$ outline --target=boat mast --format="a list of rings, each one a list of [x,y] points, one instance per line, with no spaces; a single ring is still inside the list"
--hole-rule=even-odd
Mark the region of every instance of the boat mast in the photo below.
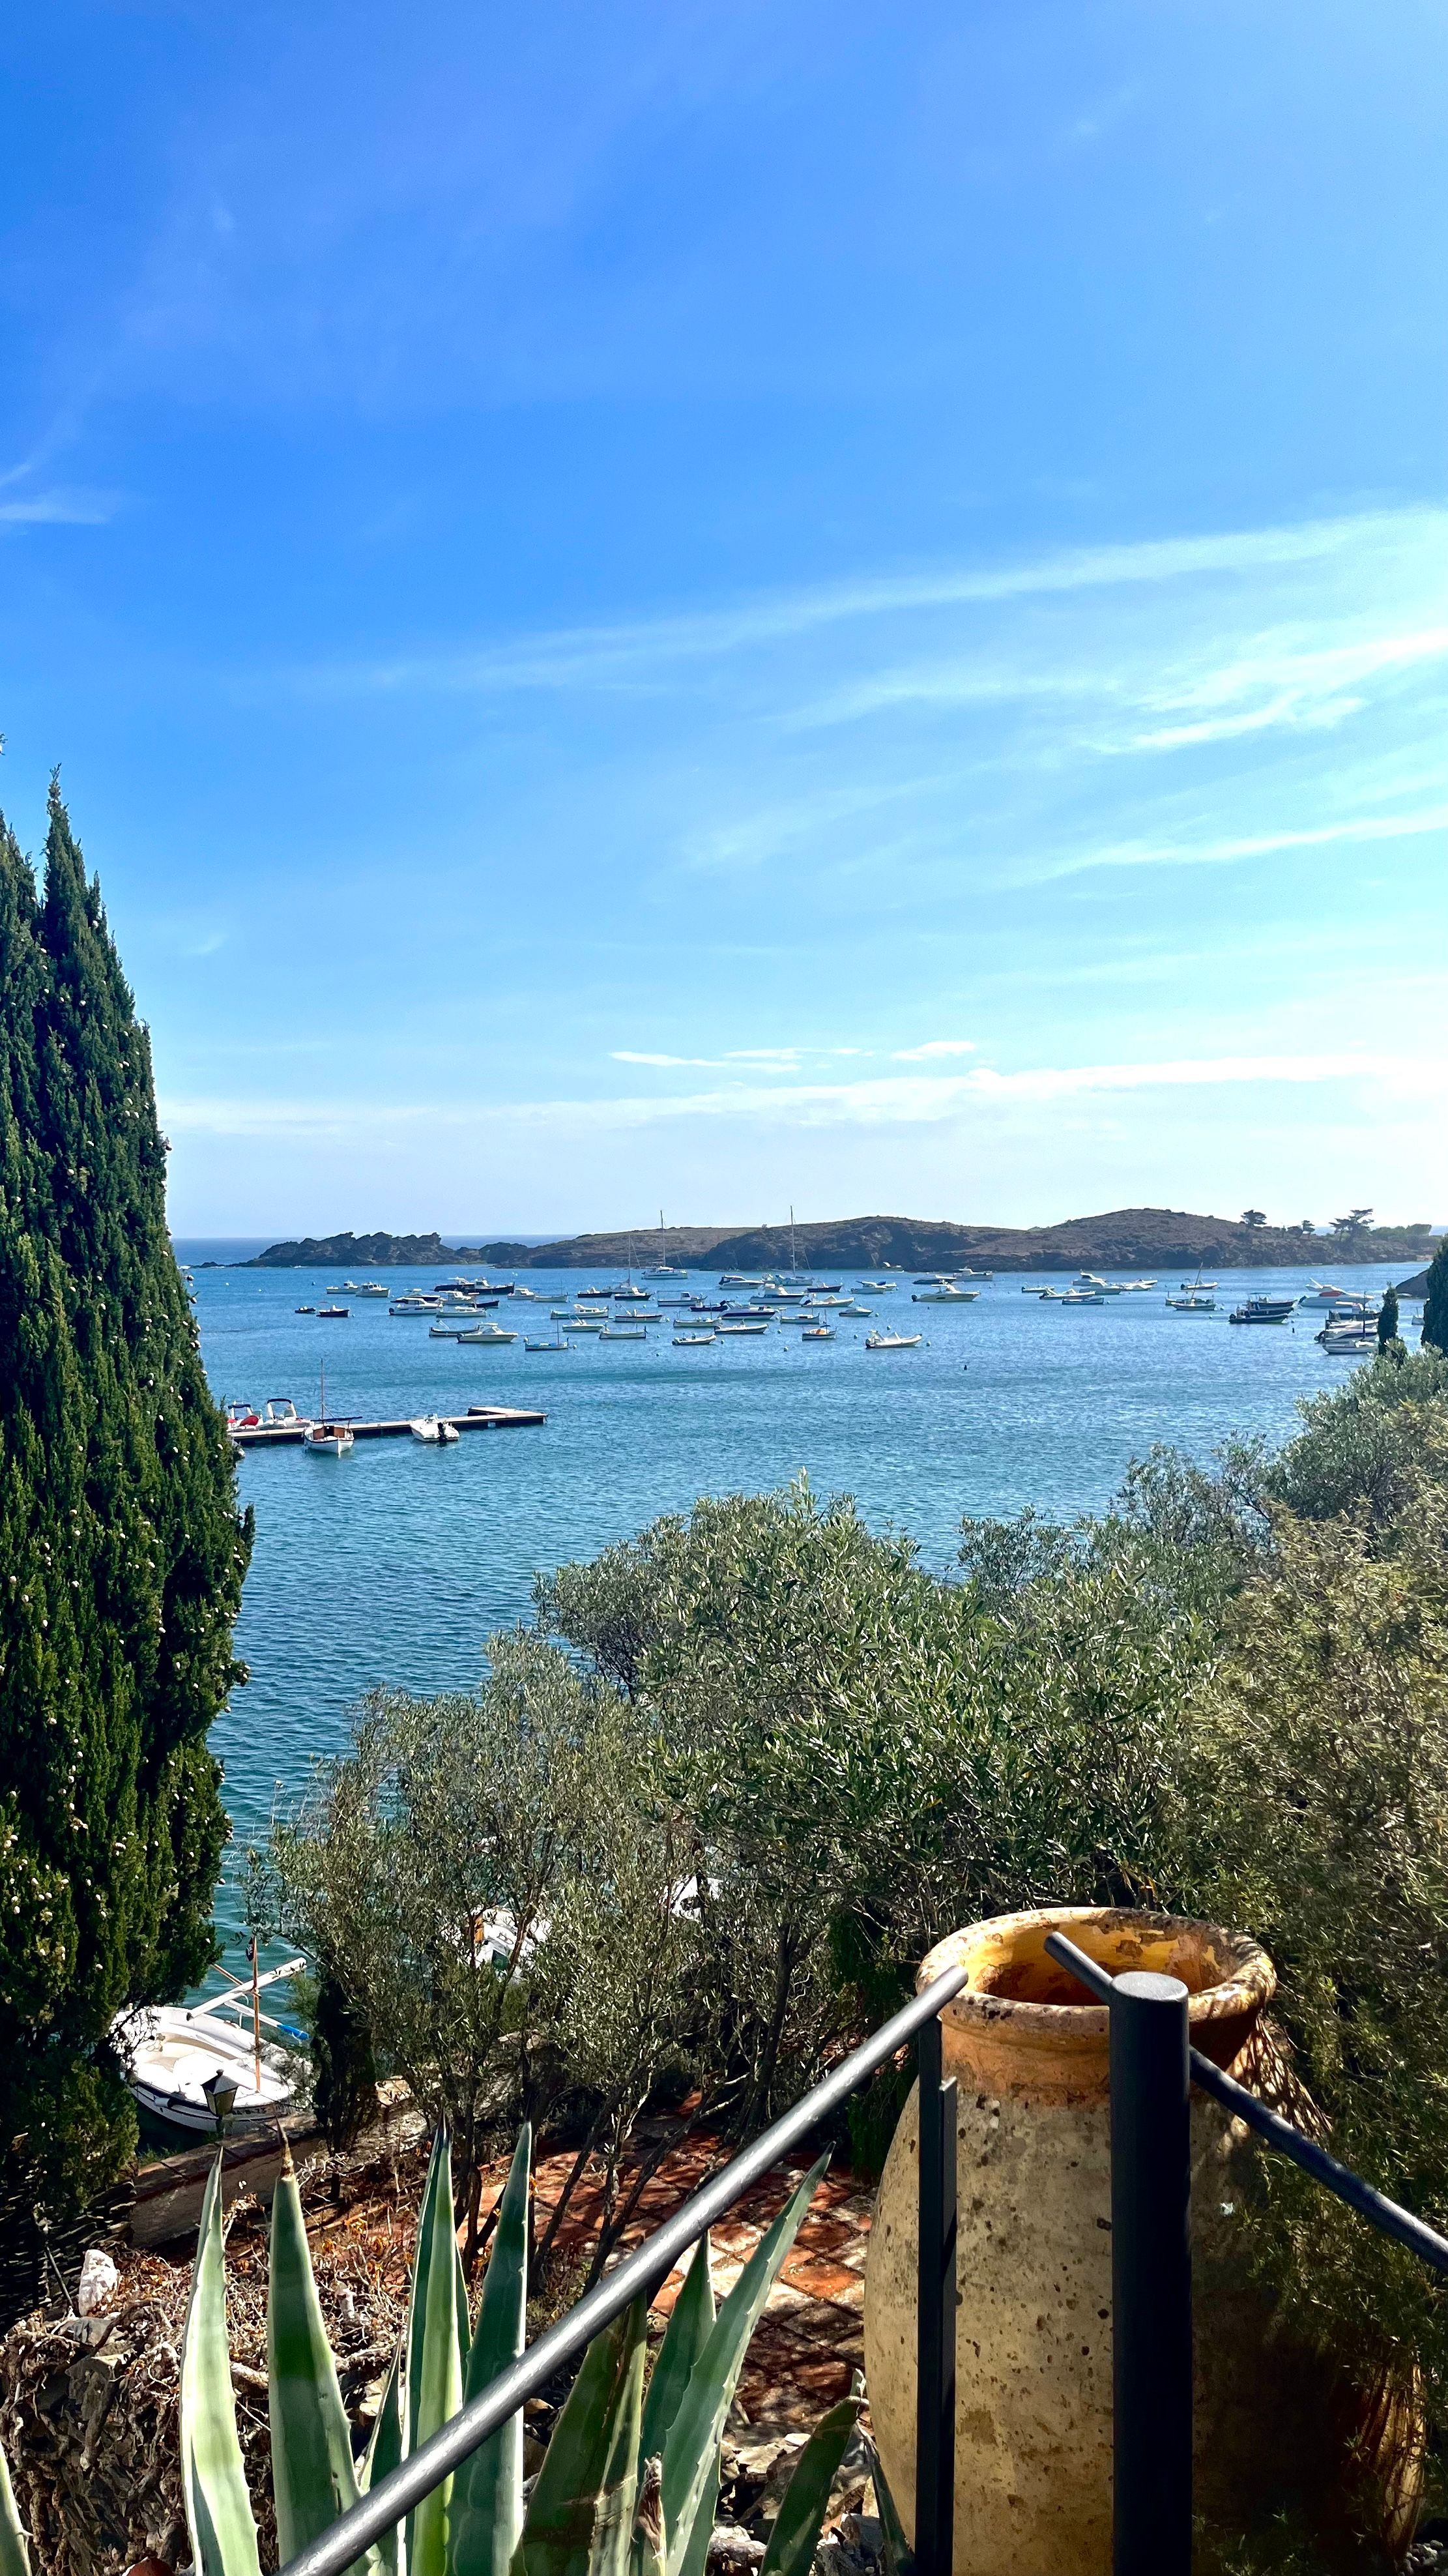
[[[259,2097],[261,2072],[260,2055],[260,2017],[257,1938],[253,1931],[249,1944],[252,1978],[252,2002],[254,2057],[254,2088]]]
[[[795,1273],[797,1266],[795,1240],[795,1224],[794,1211],[791,1204],[789,1213],[790,1235],[790,1265],[791,1275]]]

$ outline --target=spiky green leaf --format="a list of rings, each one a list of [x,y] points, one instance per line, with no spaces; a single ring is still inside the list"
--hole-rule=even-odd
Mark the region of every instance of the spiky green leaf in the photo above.
[[[349,2427],[317,2295],[296,2179],[288,2154],[273,2194],[267,2320],[267,2349],[273,2485],[280,2558],[285,2562],[328,2527],[358,2498]]]
[[[514,2576],[599,2576],[595,2547],[613,2564],[621,2525],[625,2556],[635,2493],[646,2312],[642,2301],[636,2301],[592,2342],[558,2420],[536,2481],[513,2562]]]
[[[398,2465],[403,2453],[405,2403],[403,2392],[403,2349],[400,2345],[394,2357],[358,2474],[358,2487],[363,2493],[379,2483]],[[400,2525],[392,2525],[375,2546],[381,2576],[405,2576],[406,2562],[405,2535]]]
[[[30,2565],[25,2534],[14,2495],[4,2451],[0,2447],[0,2576],[30,2576]]]
[[[702,2526],[704,2551],[714,2508],[722,2434],[748,2345],[775,2279],[792,2246],[811,2199],[830,2161],[826,2155],[811,2169],[759,2243],[719,2311],[671,2425],[663,2453],[663,2506],[668,2536],[668,2576],[694,2576],[703,2563],[699,2534]]]
[[[458,2278],[448,2133],[441,2127],[435,2138],[421,2207],[411,2298],[406,2379],[407,2453],[413,2453],[457,2411],[461,2401],[462,2371],[457,2318]],[[443,2480],[414,2510],[407,2532],[408,2576],[446,2576],[448,2527],[453,2481]]]
[[[198,2576],[259,2576],[258,2544],[237,2431],[226,2321],[221,2203],[222,2156],[219,2152],[206,2185],[181,2354],[180,2383],[180,2441],[183,2494]]]
[[[799,2457],[773,2526],[759,2576],[809,2576],[835,2477],[856,2427],[862,2399],[853,2395],[841,2401],[821,2419]]]
[[[642,2460],[662,2455],[665,2441],[692,2373],[712,2329],[716,2313],[711,2276],[708,2232],[696,2244],[690,2265],[678,2293],[648,2387],[641,2432],[640,2451]]]
[[[872,2440],[866,2439],[866,2455],[882,2529],[887,2576],[903,2576],[912,2555],[900,2516],[886,2478],[877,2447]]]
[[[449,2576],[506,2576],[522,2528],[523,2418],[520,2409],[455,2474],[449,2545]],[[527,2229],[532,2130],[526,2123],[520,2132],[502,2197],[465,2379],[464,2401],[471,2401],[520,2355],[524,2349],[527,2285]]]

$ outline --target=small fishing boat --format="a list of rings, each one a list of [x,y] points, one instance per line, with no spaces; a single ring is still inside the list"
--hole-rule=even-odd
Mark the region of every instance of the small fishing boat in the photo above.
[[[370,1299],[389,1299],[391,1292],[384,1283],[372,1281],[350,1283],[350,1293],[355,1296]]]
[[[318,1318],[331,1320],[342,1319],[347,1319],[350,1310],[345,1306],[333,1304],[317,1308]]]
[[[870,1279],[863,1279],[860,1286],[866,1293],[875,1294],[893,1293],[896,1282]]]
[[[630,1280],[615,1286],[612,1293],[613,1301],[632,1301],[647,1302],[651,1294],[649,1290]]]
[[[958,1304],[975,1301],[981,1292],[977,1289],[961,1288],[949,1283],[943,1283],[914,1290],[911,1302]]]
[[[576,1313],[565,1318],[569,1331],[576,1333],[595,1333],[601,1335],[607,1328],[608,1318],[594,1314]]]
[[[599,1336],[600,1341],[625,1341],[648,1342],[647,1330],[641,1325],[613,1323],[603,1326]]]
[[[306,2033],[261,2011],[259,1994],[278,1981],[306,1971],[306,1961],[296,1956],[273,1970],[234,1981],[221,1996],[194,2007],[150,2007],[121,2015],[112,2026],[127,2085],[140,2108],[165,2127],[211,2138],[217,2134],[219,2103],[231,2099],[224,2113],[227,2130],[245,2132],[272,2124],[290,2108],[296,2091],[290,2057],[277,2040],[290,2041],[298,2052],[306,2045]]]
[[[567,1340],[555,1334],[554,1338],[548,1339],[525,1337],[524,1345],[525,1351],[531,1354],[542,1354],[568,1351],[572,1346]]]
[[[1214,1297],[1192,1291],[1183,1295],[1167,1298],[1165,1302],[1170,1310],[1183,1314],[1211,1314],[1216,1312],[1216,1302]]]
[[[1070,1307],[1097,1307],[1106,1303],[1101,1291],[1074,1287],[1061,1293],[1054,1301]]]
[[[839,1302],[837,1311],[841,1316],[856,1319],[869,1317],[873,1311],[871,1307],[852,1300]]]
[[[513,1344],[519,1337],[515,1331],[500,1327],[491,1321],[479,1325],[464,1327],[455,1336],[458,1346],[499,1346]]]
[[[514,1285],[511,1291],[511,1295],[515,1301],[520,1300],[527,1302],[542,1302],[539,1292],[535,1292],[531,1288],[521,1285]]]
[[[310,1454],[340,1457],[349,1453],[354,1446],[354,1436],[349,1423],[328,1423],[325,1390],[325,1368],[320,1373],[319,1415],[316,1421],[309,1424],[304,1434],[303,1445]]]
[[[453,1423],[435,1414],[412,1419],[409,1424],[410,1435],[421,1443],[440,1446],[455,1445],[461,1437]]]
[[[717,1325],[715,1329],[718,1336],[756,1336],[765,1334],[769,1328],[768,1323],[759,1321],[726,1321]]]
[[[1183,1282],[1179,1283],[1179,1289],[1193,1293],[1201,1291],[1211,1292],[1216,1290],[1219,1283],[1203,1279],[1199,1273],[1197,1279],[1191,1283]]]
[[[733,1289],[762,1290],[767,1284],[764,1275],[729,1273],[720,1275],[720,1288]]]
[[[440,1310],[440,1299],[435,1295],[429,1295],[419,1292],[411,1292],[393,1300],[389,1306],[389,1315],[397,1317],[406,1317],[435,1314]]]
[[[833,1326],[825,1324],[813,1324],[806,1327],[801,1336],[801,1340],[820,1341],[829,1340],[835,1338]]]
[[[865,1337],[864,1346],[867,1351],[890,1351],[920,1347],[923,1337],[918,1334],[911,1335],[875,1330]]]
[[[714,1329],[709,1330],[679,1333],[672,1336],[674,1346],[687,1348],[702,1347],[713,1343],[717,1337]]]
[[[310,1425],[304,1435],[304,1446],[310,1454],[341,1457],[351,1452],[354,1445],[354,1436],[349,1424],[328,1424],[321,1420]]]
[[[263,1428],[293,1428],[304,1427],[308,1418],[300,1416],[292,1398],[281,1396],[265,1400]]]
[[[315,1315],[315,1307],[310,1304],[303,1304],[295,1307],[294,1312],[300,1315]]]

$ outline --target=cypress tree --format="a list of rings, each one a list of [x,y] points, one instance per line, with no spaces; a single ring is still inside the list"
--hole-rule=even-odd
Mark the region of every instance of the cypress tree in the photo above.
[[[59,2220],[108,2185],[132,2149],[135,2125],[107,2034],[122,2007],[174,1998],[203,1973],[214,1951],[209,1911],[227,1827],[206,1730],[243,1672],[230,1644],[251,1542],[250,1516],[237,1513],[231,1446],[202,1370],[196,1331],[165,1223],[165,1145],[157,1125],[149,1046],[54,780],[51,784],[43,900],[11,831],[0,820],[0,2145],[10,2150],[9,2228]]]
[[[1428,1273],[1421,1337],[1422,1345],[1448,1355],[1448,1237],[1438,1247]]]
[[[1377,1320],[1377,1337],[1380,1352],[1385,1352],[1392,1345],[1398,1342],[1399,1328],[1399,1304],[1395,1288],[1390,1284],[1384,1291]]]

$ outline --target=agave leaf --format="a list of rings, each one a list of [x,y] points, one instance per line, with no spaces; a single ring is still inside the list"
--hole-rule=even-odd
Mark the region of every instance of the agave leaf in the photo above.
[[[669,2545],[668,2576],[694,2576],[702,2566],[717,2488],[719,2448],[746,2350],[773,2283],[792,2246],[814,2192],[828,2165],[828,2154],[811,2169],[759,2243],[719,2311],[668,2432],[663,2454],[663,2505]]]
[[[273,2481],[280,2558],[285,2563],[332,2524],[358,2497],[348,2424],[318,2300],[295,2173],[288,2153],[273,2195],[267,2321],[267,2349]]]
[[[816,2427],[799,2458],[777,2513],[759,2576],[808,2576],[819,2540],[833,2482],[857,2424],[862,2398],[851,2395],[829,2410]]]
[[[685,2390],[714,2323],[715,2309],[710,2268],[708,2232],[696,2244],[691,2262],[677,2296],[647,2389],[639,2451],[644,2461],[661,2453]]]
[[[421,2208],[411,2296],[406,2377],[406,2453],[410,2456],[457,2411],[461,2400],[461,2366],[457,2314],[458,2279],[448,2134],[444,2126],[436,2134]],[[443,2480],[414,2509],[407,2532],[408,2576],[446,2576],[447,2538],[453,2481]]]
[[[625,2551],[632,2517],[646,2317],[643,2301],[637,2300],[589,2345],[575,2383],[559,2416],[533,2490],[513,2564],[514,2576],[600,2576],[594,2558],[596,2535],[604,2549],[613,2549],[620,2521]],[[616,2510],[627,2488],[627,2513]]]
[[[358,2470],[358,2490],[365,2492],[380,2482],[398,2465],[403,2453],[405,2404],[401,2345],[394,2357],[364,2456]],[[406,2576],[406,2536],[401,2526],[394,2523],[374,2546],[381,2576]]]
[[[887,2482],[876,2444],[867,2436],[866,2454],[882,2529],[887,2576],[903,2576],[912,2555],[895,2501]]]
[[[647,2326],[647,2303],[642,2297],[633,2303],[637,2331],[612,2417],[610,2443],[595,2511],[593,2536],[589,2559],[589,2576],[626,2576],[630,2557],[639,2478],[639,2447]]]
[[[506,2576],[522,2527],[523,2419],[520,2409],[455,2473],[449,2548],[449,2576]],[[471,2401],[523,2353],[525,2332],[528,2206],[532,2131],[526,2123],[520,2131],[502,2198],[466,2373],[464,2400]]]
[[[13,2491],[3,2448],[0,2448],[0,2576],[31,2576],[26,2538]]]
[[[198,2576],[259,2576],[258,2545],[237,2432],[226,2325],[221,2204],[222,2155],[218,2153],[206,2187],[182,2346],[180,2374],[180,2439],[183,2494]]]
[[[631,2563],[634,2576],[664,2576],[667,2557],[667,2544],[661,2494],[661,2460],[658,2454],[646,2454],[640,2446],[641,2463]]]

